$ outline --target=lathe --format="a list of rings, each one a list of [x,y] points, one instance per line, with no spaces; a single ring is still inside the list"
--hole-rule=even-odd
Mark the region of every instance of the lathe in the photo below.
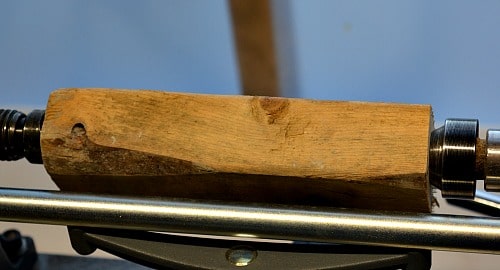
[[[58,89],[52,93],[45,109],[24,113],[13,110],[0,110],[0,159],[6,160],[26,159],[33,164],[42,164],[61,191],[0,189],[0,220],[68,226],[73,248],[81,254],[89,254],[98,248],[150,267],[182,269],[207,268],[291,269],[296,268],[331,269],[377,269],[381,268],[430,269],[430,250],[441,250],[500,254],[499,199],[490,192],[500,191],[500,130],[489,129],[485,139],[479,137],[479,121],[474,119],[447,119],[442,127],[435,128],[431,105],[334,101],[246,96],[223,96],[140,90],[98,89]],[[432,214],[436,189],[452,203],[479,211],[493,217],[461,216]],[[478,180],[483,181],[486,191],[476,190]],[[17,269],[14,261],[9,269]]]

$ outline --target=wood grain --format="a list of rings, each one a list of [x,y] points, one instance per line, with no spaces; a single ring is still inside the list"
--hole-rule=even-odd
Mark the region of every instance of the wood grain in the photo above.
[[[50,94],[41,136],[41,143],[44,165],[55,182],[62,190],[105,193],[160,196],[316,205],[426,212],[430,211],[430,188],[427,176],[428,142],[432,119],[431,106],[419,105],[349,102],[242,96],[226,96],[102,89],[61,89]]]

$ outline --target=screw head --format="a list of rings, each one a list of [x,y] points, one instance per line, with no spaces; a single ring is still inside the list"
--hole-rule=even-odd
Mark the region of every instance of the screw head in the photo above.
[[[250,247],[246,246],[237,246],[230,249],[226,252],[226,257],[227,261],[236,266],[241,267],[247,266],[255,260],[257,256],[257,251],[254,249]]]

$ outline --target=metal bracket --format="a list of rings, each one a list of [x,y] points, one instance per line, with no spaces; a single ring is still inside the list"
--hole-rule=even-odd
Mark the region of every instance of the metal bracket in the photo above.
[[[410,249],[341,245],[305,242],[276,243],[270,242],[258,242],[239,240],[226,240],[175,235],[142,231],[107,229],[68,227],[71,242],[74,249],[79,253],[85,255],[92,253],[97,248],[131,261],[153,268],[168,269],[235,269],[246,265],[245,269],[412,269],[430,269],[431,263],[431,251]]]
[[[500,217],[500,196],[496,195],[481,190],[477,190],[474,200],[450,199],[445,200],[450,204],[479,213],[485,215],[493,217]]]

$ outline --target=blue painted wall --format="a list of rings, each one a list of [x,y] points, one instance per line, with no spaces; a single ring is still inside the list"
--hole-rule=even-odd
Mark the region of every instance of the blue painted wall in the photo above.
[[[295,0],[288,2],[293,37],[292,56],[296,65],[296,88],[292,92],[297,96],[313,98],[419,103],[433,104],[438,121],[448,117],[472,117],[488,123],[500,123],[500,109],[497,105],[500,93],[500,1],[329,1],[323,0],[303,1]],[[141,88],[228,94],[238,94],[239,80],[226,1],[29,1],[7,1],[0,4],[0,78],[1,104],[44,107],[49,91],[61,87],[102,87]]]
[[[460,117],[479,118],[482,122],[500,123],[500,9],[500,1],[407,1],[386,0],[382,1],[294,1],[292,10],[295,21],[300,95],[307,97],[334,99],[406,102],[413,103],[431,103],[438,121],[448,117]]]
[[[1,104],[16,104],[32,106],[45,106],[49,91],[62,87],[101,87],[157,89],[211,93],[236,94],[239,86],[228,11],[225,1],[35,1],[1,2],[0,7],[0,90],[2,94]]]

